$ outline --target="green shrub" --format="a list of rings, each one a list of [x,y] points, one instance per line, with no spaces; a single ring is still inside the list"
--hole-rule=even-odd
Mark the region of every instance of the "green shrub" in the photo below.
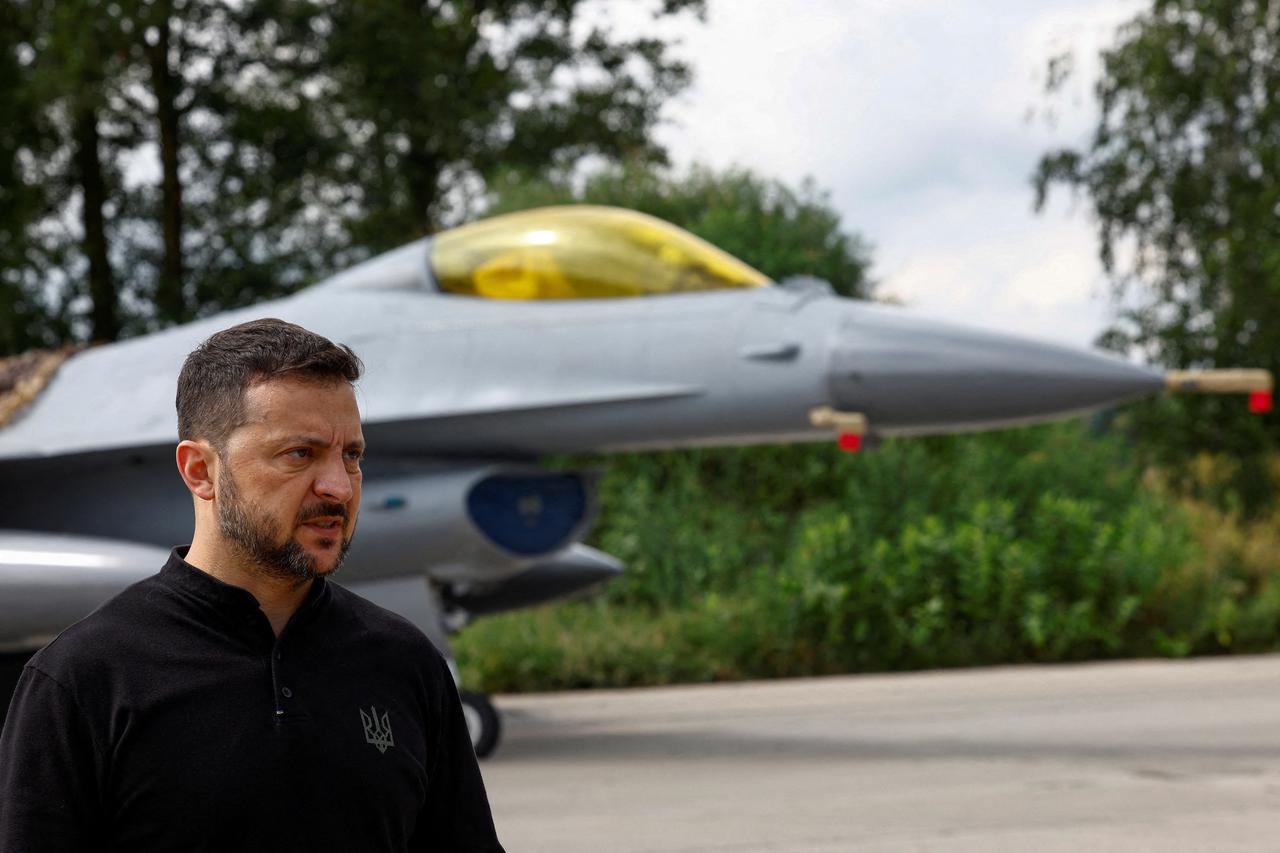
[[[1238,515],[1181,497],[1141,471],[1122,440],[1092,436],[1077,423],[991,434],[889,442],[877,452],[848,456],[826,445],[676,452],[614,458],[602,483],[602,516],[591,541],[629,564],[625,575],[592,600],[484,620],[461,635],[458,651],[467,678],[491,691],[627,685],[1141,655],[1178,655],[1275,648],[1280,637],[1280,515],[1241,524]]]

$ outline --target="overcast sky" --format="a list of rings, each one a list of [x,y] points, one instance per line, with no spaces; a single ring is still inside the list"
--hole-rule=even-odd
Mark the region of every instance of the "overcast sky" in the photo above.
[[[875,245],[873,274],[881,294],[896,296],[923,313],[1078,345],[1089,345],[1107,321],[1109,304],[1086,205],[1060,190],[1045,213],[1034,214],[1030,176],[1040,155],[1050,148],[1085,141],[1097,114],[1092,95],[1097,52],[1143,4],[1110,0],[992,0],[964,3],[915,0],[710,0],[708,22],[669,27],[662,34],[682,39],[679,52],[693,63],[697,79],[691,91],[671,107],[661,137],[679,164],[696,161],[716,166],[742,165],[794,185],[809,175],[828,191],[848,230],[859,232]],[[1056,100],[1056,127],[1043,120],[1045,62],[1066,48],[1075,50],[1078,71],[1067,97]]]

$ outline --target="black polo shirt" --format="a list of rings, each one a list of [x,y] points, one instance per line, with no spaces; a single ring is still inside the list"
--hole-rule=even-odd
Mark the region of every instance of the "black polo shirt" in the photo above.
[[[189,566],[176,550],[159,574],[136,584],[66,631],[29,661],[19,682],[0,741],[0,851],[126,850],[131,851],[501,851],[454,684],[444,659],[420,631],[401,618],[319,578],[278,639],[253,595]]]

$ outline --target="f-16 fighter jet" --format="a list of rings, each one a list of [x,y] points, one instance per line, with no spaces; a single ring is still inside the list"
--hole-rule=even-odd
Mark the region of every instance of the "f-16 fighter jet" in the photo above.
[[[192,530],[192,503],[174,467],[176,377],[186,355],[212,332],[250,319],[277,316],[354,347],[367,366],[359,388],[368,448],[359,530],[340,581],[416,623],[448,654],[448,634],[476,617],[544,602],[603,582],[623,570],[615,558],[582,544],[596,510],[594,474],[540,469],[543,454],[831,440],[852,451],[868,438],[987,429],[1036,422],[1110,406],[1173,387],[1251,393],[1254,408],[1269,408],[1271,379],[1265,372],[1167,375],[1100,354],[919,319],[904,309],[841,298],[817,280],[775,281],[690,234],[649,216],[617,209],[584,206],[541,209],[482,221],[409,244],[290,296],[123,342],[24,362],[26,369],[0,408],[0,599],[0,651],[31,651],[127,584],[155,572]],[[485,696],[463,691],[477,753],[488,753],[497,741],[500,720]]]

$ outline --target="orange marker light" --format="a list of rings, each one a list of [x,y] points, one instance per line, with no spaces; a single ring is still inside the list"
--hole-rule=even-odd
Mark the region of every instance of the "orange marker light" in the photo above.
[[[856,452],[860,449],[862,441],[862,436],[855,433],[839,433],[837,444],[840,450],[847,452]]]
[[[1256,391],[1249,394],[1248,405],[1250,413],[1261,414],[1271,412],[1273,408],[1273,395],[1271,391]]]

